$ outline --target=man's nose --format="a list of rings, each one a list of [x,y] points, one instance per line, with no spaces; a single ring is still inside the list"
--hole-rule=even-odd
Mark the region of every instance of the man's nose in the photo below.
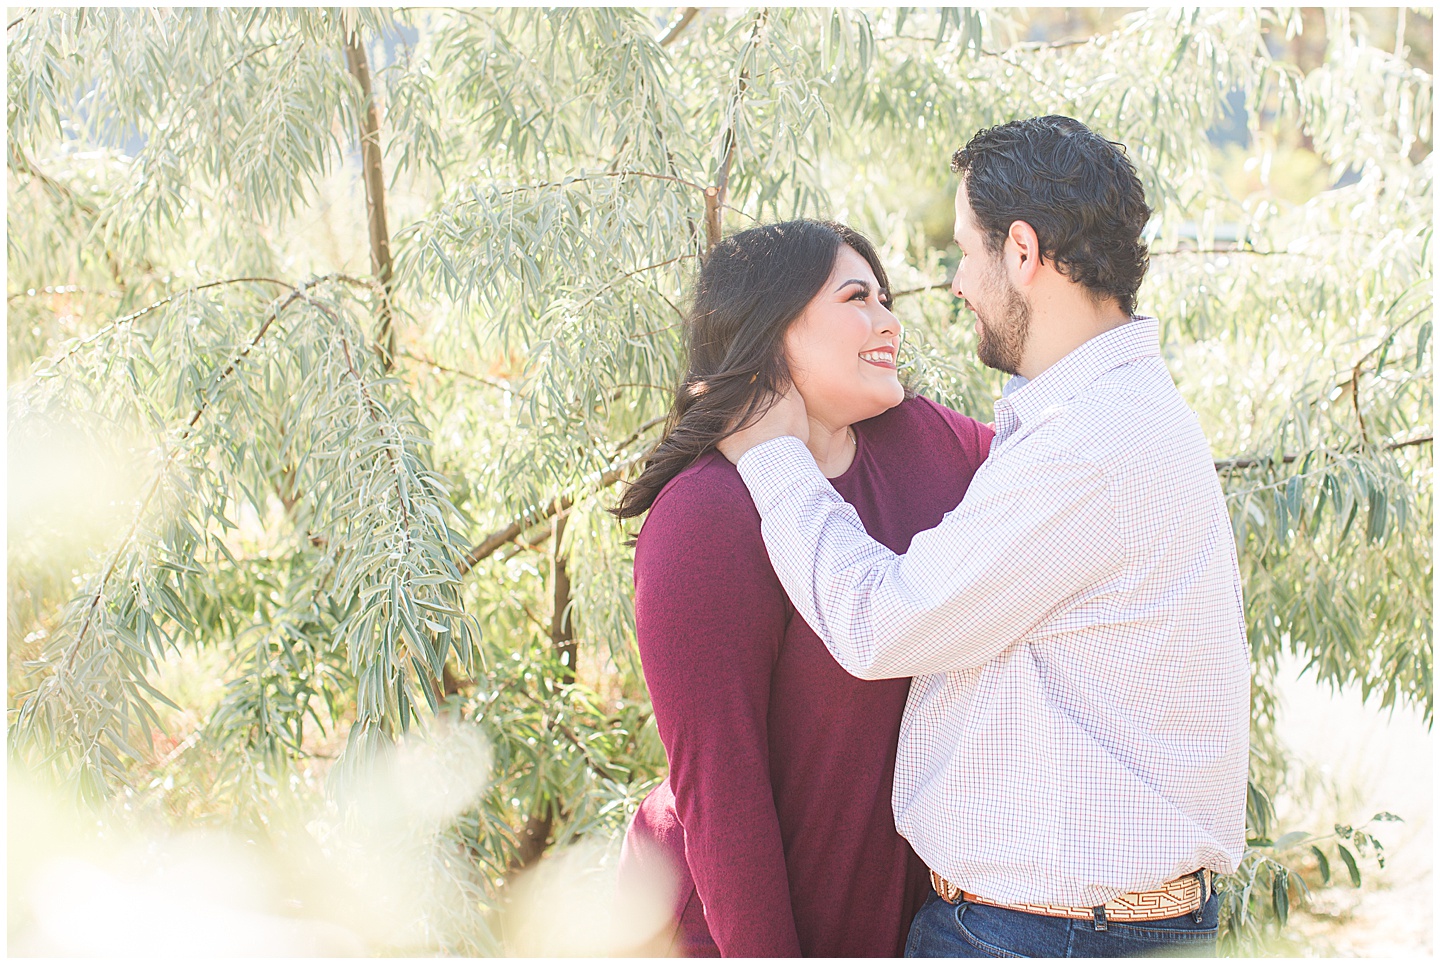
[[[952,293],[956,298],[964,298],[960,283],[959,272],[959,267],[958,265],[951,280],[950,289]]]

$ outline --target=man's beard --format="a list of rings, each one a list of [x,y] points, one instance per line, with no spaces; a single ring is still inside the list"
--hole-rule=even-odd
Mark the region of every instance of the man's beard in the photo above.
[[[1028,340],[1031,311],[1028,301],[1005,277],[1002,271],[997,271],[992,277],[986,293],[992,297],[985,300],[997,305],[994,321],[976,312],[981,331],[977,355],[984,365],[1017,376]]]

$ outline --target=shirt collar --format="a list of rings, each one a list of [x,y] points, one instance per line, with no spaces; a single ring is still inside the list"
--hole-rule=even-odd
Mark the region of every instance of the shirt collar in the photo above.
[[[1068,401],[1106,372],[1119,366],[1146,357],[1158,357],[1160,353],[1158,319],[1147,316],[1135,316],[1128,322],[1088,340],[1031,380],[1016,375],[1004,388],[1001,399],[996,402],[996,430],[1005,435],[1051,407]]]

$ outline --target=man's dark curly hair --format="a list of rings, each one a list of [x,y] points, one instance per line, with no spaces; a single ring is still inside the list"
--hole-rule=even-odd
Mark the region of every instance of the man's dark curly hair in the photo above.
[[[1126,314],[1134,314],[1136,296],[1148,266],[1148,250],[1139,237],[1151,214],[1140,181],[1121,144],[1104,139],[1078,121],[1065,116],[1052,115],[1015,121],[979,131],[951,160],[951,170],[961,174],[978,225],[992,255],[1002,250],[1010,226],[1015,220],[1027,222],[1036,231],[1043,258],[1052,257],[1058,270],[1089,290],[1099,300],[1114,298]]]

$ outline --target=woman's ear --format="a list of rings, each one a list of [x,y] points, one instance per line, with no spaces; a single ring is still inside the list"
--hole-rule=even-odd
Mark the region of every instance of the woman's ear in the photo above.
[[[1038,237],[1032,226],[1024,221],[1017,220],[1011,223],[1007,236],[1005,250],[1006,267],[1010,272],[1012,283],[1018,286],[1026,286],[1033,283],[1042,261]]]

